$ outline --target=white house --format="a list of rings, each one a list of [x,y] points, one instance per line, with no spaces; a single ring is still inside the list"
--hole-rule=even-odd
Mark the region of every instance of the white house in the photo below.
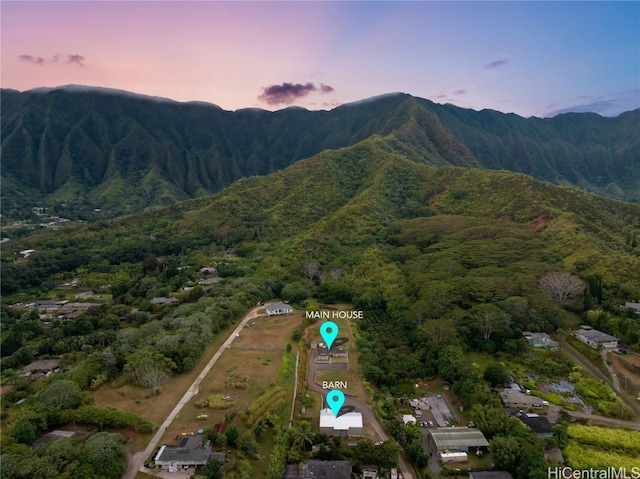
[[[333,412],[330,409],[326,408],[321,410],[319,423],[320,431],[330,436],[353,437],[363,437],[363,420],[361,412],[351,412],[335,417]]]
[[[292,313],[294,309],[289,305],[285,303],[277,302],[279,303],[274,303],[268,304],[264,307],[268,316],[278,315]]]
[[[595,349],[601,348],[617,348],[619,339],[606,333],[593,329],[588,326],[581,326],[581,329],[573,332],[573,334],[576,338]]]

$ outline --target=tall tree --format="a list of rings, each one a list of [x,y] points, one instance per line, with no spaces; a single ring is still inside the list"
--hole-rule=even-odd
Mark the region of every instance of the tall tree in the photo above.
[[[488,340],[495,329],[506,324],[507,320],[503,312],[497,306],[490,304],[480,304],[475,307],[476,323],[475,323],[481,331],[484,339]]]
[[[566,303],[581,293],[584,288],[584,284],[580,278],[564,272],[557,272],[546,275],[539,280],[539,287],[551,295],[552,299],[556,305],[560,306]]]
[[[136,384],[152,389],[157,389],[164,383],[176,368],[175,362],[151,348],[147,347],[139,350],[126,357],[125,371],[129,373]]]

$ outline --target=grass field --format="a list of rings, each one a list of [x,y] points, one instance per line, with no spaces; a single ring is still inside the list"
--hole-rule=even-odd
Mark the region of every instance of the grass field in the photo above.
[[[227,338],[236,325],[231,325],[220,333],[206,348],[193,369],[185,373],[173,376],[163,387],[162,394],[152,397],[149,390],[128,384],[124,392],[118,387],[113,387],[113,382],[108,383],[95,390],[87,391],[93,398],[96,405],[114,407],[123,411],[135,413],[146,419],[159,425],[172,410],[219,347]]]
[[[292,330],[301,327],[304,313],[297,312],[292,314],[266,318],[257,318],[249,323],[250,327],[244,329],[228,349],[224,352],[201,384],[198,393],[182,410],[176,419],[167,430],[161,442],[165,444],[175,444],[181,435],[195,433],[200,429],[212,428],[216,423],[227,422],[236,426],[241,433],[249,429],[238,414],[244,411],[263,393],[276,384],[286,391],[285,405],[280,413],[283,422],[288,422],[293,392],[293,386],[295,362],[295,345],[291,338]],[[270,450],[273,446],[273,439],[270,431],[258,439],[261,458],[254,462],[256,478],[263,475],[261,471],[266,470]],[[231,398],[231,407],[223,410],[196,407],[197,402],[210,397],[215,394]],[[228,388],[227,381],[232,375],[248,378],[248,389]],[[288,343],[292,343],[292,352],[287,354],[286,349]],[[207,415],[207,419],[196,419],[203,414]]]

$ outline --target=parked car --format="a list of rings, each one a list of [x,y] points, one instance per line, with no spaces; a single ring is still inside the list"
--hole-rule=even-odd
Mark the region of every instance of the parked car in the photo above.
[[[434,425],[434,423],[431,420],[427,421],[428,428],[429,427],[433,427]]]

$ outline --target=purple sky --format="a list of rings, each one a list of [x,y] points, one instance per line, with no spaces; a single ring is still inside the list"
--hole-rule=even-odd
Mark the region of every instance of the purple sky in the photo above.
[[[1,87],[22,90],[38,87],[77,84],[114,88],[183,101],[208,101],[230,110],[246,107],[277,109],[293,104],[312,109],[328,109],[340,104],[380,94],[397,91],[473,109],[489,108],[529,116],[545,116],[567,111],[593,111],[608,116],[640,107],[640,2],[169,2],[131,1],[15,2],[1,1]]]

